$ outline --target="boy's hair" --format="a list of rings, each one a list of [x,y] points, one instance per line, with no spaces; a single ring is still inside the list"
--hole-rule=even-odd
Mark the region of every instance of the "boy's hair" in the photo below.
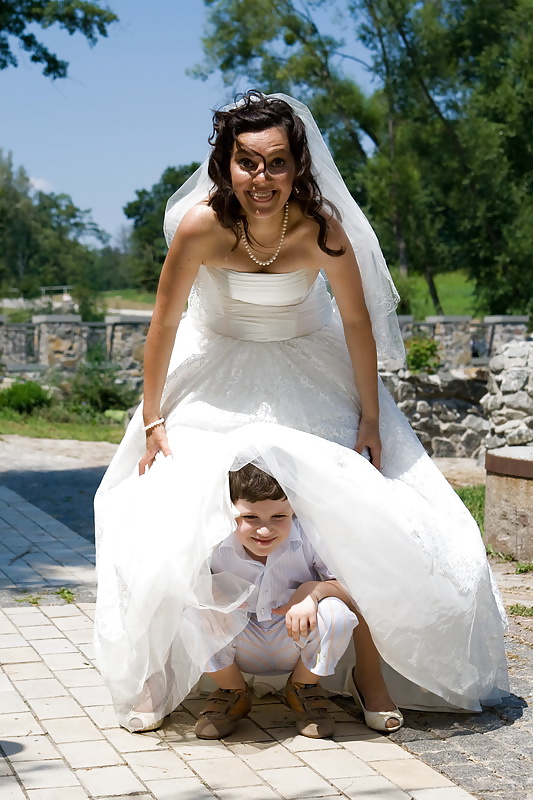
[[[242,500],[249,502],[257,502],[265,500],[278,500],[287,499],[284,491],[278,482],[271,476],[251,463],[236,471],[229,471],[229,478],[230,496],[233,503]]]

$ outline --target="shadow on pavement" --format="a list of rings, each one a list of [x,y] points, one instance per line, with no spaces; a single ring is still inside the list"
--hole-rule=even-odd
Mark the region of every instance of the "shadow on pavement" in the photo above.
[[[93,502],[94,495],[107,467],[96,467],[67,470],[36,471],[32,470],[24,471],[9,470],[0,474],[0,483],[4,485],[90,541],[94,541],[94,525]]]

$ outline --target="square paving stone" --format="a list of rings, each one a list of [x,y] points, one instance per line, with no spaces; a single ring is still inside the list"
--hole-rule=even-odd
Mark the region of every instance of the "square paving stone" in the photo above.
[[[54,638],[33,641],[32,645],[38,653],[42,655],[49,654],[58,654],[76,652],[76,648],[67,638],[59,638],[59,631],[58,633],[58,637]]]
[[[369,765],[346,750],[319,750],[317,751],[302,751],[298,754],[306,763],[322,776],[327,779],[346,777],[357,777],[377,774]]]
[[[337,789],[306,766],[296,768],[260,770],[258,774],[280,794],[286,800],[302,800],[308,798],[326,797],[340,795]]]
[[[99,728],[119,728],[119,724],[112,706],[107,705],[105,706],[91,706],[84,708],[87,714]]]
[[[13,737],[9,740],[3,741],[2,748],[8,759],[13,763],[23,761],[41,761],[61,758],[59,752],[53,746],[45,735],[36,735],[38,736]]]
[[[3,668],[10,677],[11,679],[22,680],[27,680],[49,678],[53,678],[54,677],[52,673],[44,663],[40,662],[32,662],[26,663],[4,664]]]
[[[284,728],[270,729],[269,733],[285,747],[291,751],[297,753],[303,751],[334,749],[340,749],[340,744],[331,739],[312,739],[295,733],[294,727]]]
[[[16,633],[0,634],[0,649],[22,647],[26,646],[26,639],[17,632]]]
[[[170,750],[155,751],[151,750],[149,751],[137,752],[126,754],[125,757],[128,763],[133,770],[139,777],[142,781],[173,779],[189,777],[193,777],[194,773],[189,768],[179,757],[176,753]]]
[[[43,722],[49,734],[56,743],[62,743],[88,741],[103,739],[103,736],[93,723],[88,718],[74,717],[66,719],[50,719]]]
[[[64,696],[65,697],[41,698],[35,698],[27,701],[38,718],[43,720],[86,716],[83,710],[72,697]]]
[[[73,643],[77,645],[86,645],[93,642],[94,636],[92,627],[90,628],[81,628],[66,631],[65,634],[69,640]]]
[[[248,745],[242,744],[226,747],[222,741],[198,739],[193,735],[177,741],[165,738],[164,741],[168,743],[171,749],[177,753],[185,762],[201,759],[228,758],[232,756],[232,751],[233,747],[247,747]],[[257,743],[249,746],[255,747]]]
[[[146,782],[148,787],[157,800],[214,800],[215,795],[210,791],[195,777],[190,777],[177,780],[158,780]],[[255,789],[253,798],[250,797],[249,789],[245,800],[261,800],[263,799],[255,795]],[[217,797],[221,796],[217,791]],[[274,799],[279,800],[279,796]]]
[[[120,753],[126,753],[139,752],[149,750],[155,750],[166,749],[167,745],[154,733],[149,732],[141,734],[138,733],[134,734],[122,728],[104,730],[103,733],[108,740]]]
[[[372,765],[375,770],[396,784],[401,788],[407,790],[412,790],[426,788],[437,788],[449,786],[453,786],[452,782],[442,775],[423,763],[412,758],[407,760],[383,761],[373,761]]]
[[[0,730],[4,738],[10,736],[26,736],[39,734],[44,731],[41,726],[31,713],[28,712],[24,713],[0,714]]]
[[[104,682],[97,670],[93,668],[88,668],[84,669],[64,670],[56,671],[55,676],[66,688],[104,686]]]
[[[74,774],[65,764],[62,760],[50,760],[45,762],[39,761],[31,761],[17,762],[13,765],[21,781],[26,789],[44,788],[55,789],[65,787],[79,786],[79,782]]]
[[[240,743],[231,745],[229,749],[246,763],[250,768],[254,770],[274,768],[281,768],[298,767],[302,766],[302,761],[280,744],[276,743]]]
[[[475,800],[474,796],[459,787],[446,787],[448,788],[430,789],[425,789],[417,790],[411,793],[412,800]]]
[[[84,789],[80,786],[75,787],[44,789],[36,789],[27,791],[29,800],[86,800],[88,796]]]
[[[411,795],[406,793],[389,781],[380,776],[367,776],[365,777],[335,779],[332,781],[350,800],[370,800],[370,798],[375,798],[375,800],[410,800]]]
[[[42,606],[42,611],[49,617],[53,619],[57,617],[83,617],[82,613],[75,604],[68,604],[64,605],[60,605]]]
[[[44,625],[50,624],[50,619],[40,611],[32,607],[24,607],[20,606],[15,609],[4,609],[9,618],[13,624],[20,628],[31,626]]]
[[[72,687],[70,691],[82,706],[91,706],[112,705],[112,699],[108,689],[104,686],[95,686],[93,687]]]
[[[28,699],[67,696],[69,692],[54,678],[50,679],[39,679],[19,681],[14,681],[19,691]]]
[[[249,788],[245,787],[241,788],[234,788],[226,790],[217,790],[217,797],[220,800],[251,800]],[[257,785],[253,789],[253,800],[279,800],[279,794],[273,791],[270,787]]]
[[[216,790],[220,789],[246,786],[251,787],[262,783],[261,779],[243,762],[235,756],[231,758],[223,759],[206,759],[195,761],[190,761],[189,765],[211,789]],[[251,790],[249,796],[253,796]]]
[[[23,713],[28,711],[28,708],[24,701],[16,691],[9,691],[0,693],[0,711],[3,713]]]
[[[4,665],[12,663],[20,663],[37,662],[42,661],[40,657],[32,647],[28,646],[27,647],[7,648],[0,650],[0,663]]]
[[[370,740],[357,739],[352,741],[342,741],[343,746],[355,755],[365,761],[370,762],[385,760],[390,761],[398,759],[403,759],[414,760],[412,755],[402,748],[389,741],[383,736],[378,739]]]
[[[74,653],[60,654],[43,654],[43,660],[51,670],[87,669],[90,665],[87,658],[79,652]]]
[[[44,625],[31,626],[25,627],[23,630],[25,638],[30,641],[55,638],[61,635],[55,626],[42,624]]]
[[[26,800],[26,797],[15,777],[11,776],[0,777],[0,797],[4,800]]]
[[[124,760],[115,750],[111,745],[102,740],[59,744],[58,748],[72,769],[120,765],[124,764]]]
[[[141,793],[146,789],[143,785],[127,766],[111,766],[94,769],[85,769],[77,770],[76,775],[91,795],[98,798],[116,795],[131,794],[137,792]]]

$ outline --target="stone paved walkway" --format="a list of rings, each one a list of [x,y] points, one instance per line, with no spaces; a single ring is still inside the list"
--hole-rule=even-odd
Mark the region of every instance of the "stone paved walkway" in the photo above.
[[[203,742],[195,738],[191,728],[202,701],[185,701],[158,732],[134,735],[117,727],[109,695],[93,663],[92,620],[94,609],[94,551],[91,543],[5,487],[0,487],[0,664],[0,734],[4,757],[0,758],[0,800],[78,800],[82,798],[158,800],[296,800],[337,797],[364,800],[466,800],[475,796],[484,800],[533,800],[533,744],[532,717],[526,701],[531,701],[531,650],[520,631],[510,637],[509,652],[514,693],[505,704],[476,715],[422,714],[407,711],[405,728],[388,738],[371,732],[358,720],[351,700],[340,699],[334,704],[337,727],[335,739],[317,741],[294,735],[288,710],[271,695],[256,702],[248,720],[225,742]],[[531,583],[511,576],[508,565],[501,566],[502,582],[512,598],[531,599]],[[74,593],[76,603],[65,603],[66,588]]]

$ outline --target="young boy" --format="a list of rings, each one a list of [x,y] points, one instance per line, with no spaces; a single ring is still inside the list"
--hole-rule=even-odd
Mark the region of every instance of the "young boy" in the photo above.
[[[297,520],[285,494],[275,479],[253,465],[249,464],[229,475],[231,500],[239,512],[236,531],[216,548],[211,558],[211,573],[230,572],[254,584],[256,588],[248,600],[249,621],[244,630],[211,658],[205,669],[219,688],[210,696],[195,726],[196,737],[216,740],[232,733],[240,720],[248,714],[252,705],[250,691],[241,672],[261,675],[291,673],[285,689],[285,702],[294,712],[298,733],[314,738],[332,736],[334,723],[327,710],[324,691],[319,686],[320,676],[333,674],[339,660],[347,648],[358,621],[352,600],[334,578],[309,542]]]

